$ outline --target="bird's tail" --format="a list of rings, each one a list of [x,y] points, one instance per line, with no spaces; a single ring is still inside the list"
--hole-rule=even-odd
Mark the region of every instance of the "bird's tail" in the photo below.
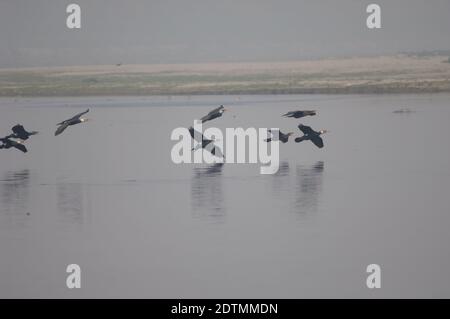
[[[33,131],[29,133],[31,134],[29,135],[36,135],[40,133],[37,131]]]

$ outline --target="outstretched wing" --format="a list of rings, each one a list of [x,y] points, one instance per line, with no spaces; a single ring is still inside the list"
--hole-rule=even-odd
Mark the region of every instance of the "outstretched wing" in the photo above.
[[[303,133],[303,134],[308,135],[316,133],[311,127],[300,124],[298,127]]]
[[[189,130],[189,132],[191,136],[196,142],[201,143],[202,143],[204,139],[203,134],[197,131],[195,131],[193,127],[190,127]]]
[[[292,117],[294,115],[295,111],[290,111],[286,113],[281,116]]]
[[[213,119],[213,116],[216,114],[209,114],[208,112],[208,114],[199,119],[201,120],[200,121],[203,123],[205,122]]]
[[[320,136],[316,136],[312,138],[311,137],[311,141],[319,148],[323,148],[324,144],[322,138]]]
[[[210,115],[218,112],[225,107],[222,105],[220,106],[219,107],[214,109],[207,114],[211,114]]]
[[[209,151],[212,155],[223,159],[224,155],[221,149],[213,143],[209,143],[205,146],[205,150]]]
[[[58,125],[62,125],[78,119],[83,115],[89,112],[89,109],[87,109],[87,110],[74,116],[71,118],[63,121],[57,124]]]
[[[55,133],[55,136],[57,136],[61,134],[69,125],[68,122],[65,122],[61,124],[57,129]]]
[[[22,125],[18,124],[16,125],[12,128],[13,133],[14,133],[19,136],[26,135],[27,135],[27,132]]]
[[[81,116],[89,112],[89,109],[87,109],[87,110],[83,112],[76,115],[70,119],[70,121],[73,120],[79,119]]]
[[[303,136],[295,138],[295,142],[298,143],[299,143],[305,140],[305,136]]]
[[[221,116],[222,114],[219,112],[224,108],[222,104],[221,106],[211,111],[206,115],[201,118],[202,123],[207,121],[212,120],[216,118]]]
[[[304,112],[305,116],[313,116],[317,114],[318,113],[314,110],[307,110],[305,111]]]
[[[10,141],[12,142],[12,146],[17,149],[23,152],[23,153],[27,153],[27,149],[24,145],[20,143],[15,141]]]

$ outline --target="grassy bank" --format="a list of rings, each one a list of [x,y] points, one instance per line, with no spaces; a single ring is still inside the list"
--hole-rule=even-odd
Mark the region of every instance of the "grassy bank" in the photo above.
[[[401,55],[369,58],[355,58],[273,63],[222,63],[159,65],[116,65],[17,69],[0,69],[0,96],[81,96],[104,95],[180,95],[211,94],[284,94],[319,93],[323,94],[334,93],[413,93],[450,92],[450,64],[445,56],[417,57]]]

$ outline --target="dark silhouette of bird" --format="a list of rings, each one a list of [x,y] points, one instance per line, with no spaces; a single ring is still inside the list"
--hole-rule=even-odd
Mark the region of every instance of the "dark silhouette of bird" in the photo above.
[[[279,132],[278,139],[276,139],[273,135],[272,130],[270,130],[269,128],[268,133],[272,135],[271,136],[270,138],[264,140],[264,141],[269,142],[274,141],[278,141],[278,140],[282,142],[283,143],[287,143],[289,139],[290,136],[294,134],[295,133],[291,132],[285,134],[280,131],[277,132]]]
[[[318,132],[313,130],[311,127],[300,124],[298,127],[303,133],[304,135],[295,139],[295,143],[296,141],[298,143],[306,140],[310,140],[313,143],[319,148],[323,148],[324,144],[321,135],[327,132],[326,130],[322,130]]]
[[[17,138],[23,140],[27,140],[30,136],[38,134],[38,132],[37,131],[33,131],[29,132],[25,130],[25,128],[20,124],[16,124],[12,129],[13,133],[15,134],[11,135],[15,138]]]
[[[209,121],[222,116],[225,111],[227,111],[227,109],[225,109],[223,105],[222,105],[217,108],[211,111],[206,115],[201,118],[202,123]]]
[[[0,144],[0,149],[6,149],[15,148],[23,152],[23,153],[27,153],[27,148],[23,145],[21,141],[17,141],[10,139],[14,136],[12,135],[1,138],[0,137],[0,142],[2,142],[1,146]]]
[[[292,111],[288,112],[282,116],[288,117],[292,117],[297,119],[300,118],[308,116],[312,116],[316,115],[316,111],[312,110],[302,110],[298,111]]]
[[[196,147],[191,149],[193,150],[191,151],[195,151],[201,148],[208,150],[212,155],[219,157],[224,157],[224,156],[220,148],[215,145],[214,144],[214,140],[209,139],[205,137],[201,132],[195,131],[193,127],[189,127],[189,132],[191,136],[197,143]]]
[[[85,118],[81,118],[81,116],[89,112],[89,109],[87,109],[87,110],[81,113],[80,113],[69,119],[61,122],[56,125],[59,125],[55,133],[55,137],[56,136],[62,133],[67,127],[81,123],[88,121],[89,120]]]

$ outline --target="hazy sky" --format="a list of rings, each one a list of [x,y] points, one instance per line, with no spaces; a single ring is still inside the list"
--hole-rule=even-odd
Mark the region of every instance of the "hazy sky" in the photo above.
[[[450,0],[442,0],[242,0],[49,0],[0,0],[0,67],[11,67],[127,63],[165,63],[239,61],[281,61],[308,58],[359,55],[442,49],[450,49]],[[367,17],[366,8],[369,3],[378,3],[382,9],[382,30],[368,30],[364,24]],[[69,30],[66,26],[66,6],[71,3],[80,4],[82,11],[82,30]]]

